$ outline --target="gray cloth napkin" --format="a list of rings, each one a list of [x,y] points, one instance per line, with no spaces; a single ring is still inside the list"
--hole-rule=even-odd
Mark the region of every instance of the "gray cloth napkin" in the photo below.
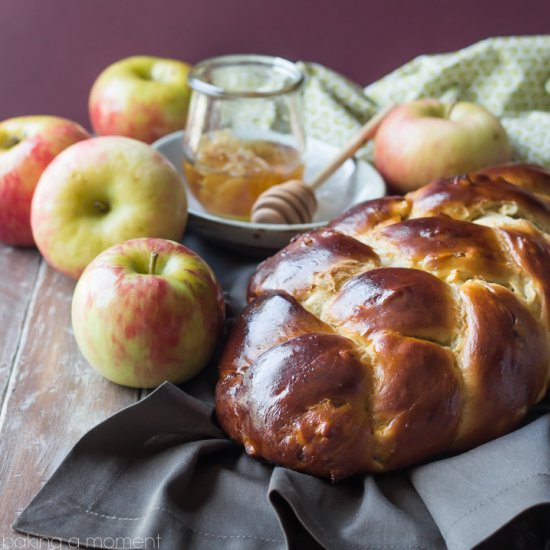
[[[344,549],[348,550],[437,549],[465,550],[480,544],[482,548],[546,548],[550,537],[550,417],[547,399],[516,432],[462,454],[444,458],[410,469],[377,476],[358,476],[335,484],[249,458],[240,446],[228,440],[216,425],[212,402],[217,370],[214,362],[199,377],[179,388],[167,382],[144,400],[117,413],[87,433],[72,450],[55,473],[18,518],[13,527],[23,533],[63,540],[70,544],[101,548],[230,549]],[[235,312],[244,304],[244,288],[256,261],[244,259],[189,235],[184,243],[199,252],[217,272]]]

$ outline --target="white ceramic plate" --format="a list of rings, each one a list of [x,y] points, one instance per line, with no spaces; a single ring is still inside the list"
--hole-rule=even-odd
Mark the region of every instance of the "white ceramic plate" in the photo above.
[[[368,163],[357,160],[347,160],[316,192],[319,205],[314,221],[308,224],[289,225],[261,224],[225,219],[207,212],[195,198],[187,186],[182,166],[183,158],[182,145],[183,131],[177,131],[154,142],[153,147],[164,155],[175,167],[182,177],[186,187],[189,205],[189,227],[201,235],[222,245],[228,245],[243,252],[262,252],[278,250],[286,245],[293,236],[323,225],[332,218],[354,205],[367,200],[383,196],[386,192],[385,184],[379,173]],[[311,178],[336,155],[337,148],[319,141],[309,139],[305,155],[305,179]]]

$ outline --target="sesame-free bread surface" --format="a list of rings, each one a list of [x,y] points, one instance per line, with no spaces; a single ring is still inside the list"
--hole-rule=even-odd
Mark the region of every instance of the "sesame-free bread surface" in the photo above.
[[[407,466],[440,454],[465,450],[511,431],[547,390],[550,373],[550,173],[535,165],[513,164],[435,182],[403,197],[387,197],[358,205],[322,228],[303,234],[259,266],[248,287],[249,304],[235,324],[222,357],[216,393],[216,413],[222,427],[230,437],[243,444],[249,454],[295,470],[334,479],[367,472],[380,472]]]

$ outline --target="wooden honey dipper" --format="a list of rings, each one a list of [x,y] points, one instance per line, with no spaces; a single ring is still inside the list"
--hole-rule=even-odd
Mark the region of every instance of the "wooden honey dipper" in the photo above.
[[[262,193],[253,204],[251,212],[251,221],[255,223],[278,224],[301,224],[311,222],[317,208],[317,202],[314,191],[324,183],[346,160],[350,158],[368,141],[374,136],[380,124],[390,111],[391,107],[384,109],[367,121],[354,138],[343,147],[332,161],[307,184],[300,180],[291,180],[281,184],[273,186]]]

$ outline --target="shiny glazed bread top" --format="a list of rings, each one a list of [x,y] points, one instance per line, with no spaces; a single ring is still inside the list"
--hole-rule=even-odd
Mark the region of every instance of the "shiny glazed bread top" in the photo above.
[[[550,173],[536,166],[514,164],[432,183],[403,197],[386,197],[356,206],[323,228],[301,235],[281,251],[261,264],[249,283],[249,304],[233,328],[220,365],[220,377],[216,391],[216,413],[223,429],[251,454],[296,470],[335,479],[359,473],[384,471],[406,466],[441,453],[464,450],[501,435],[515,427],[528,411],[547,391],[550,374]]]

